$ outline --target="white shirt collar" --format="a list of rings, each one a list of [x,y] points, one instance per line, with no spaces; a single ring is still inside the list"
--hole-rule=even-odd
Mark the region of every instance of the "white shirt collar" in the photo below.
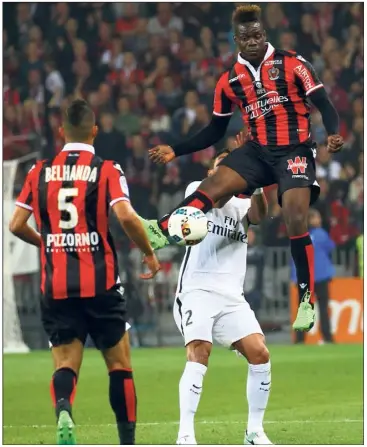
[[[63,147],[62,151],[85,151],[95,154],[95,150],[93,146],[88,144],[82,143],[68,143]]]
[[[266,53],[262,62],[263,62],[269,58],[273,53],[275,50],[275,49],[269,42],[265,42],[267,43],[267,49]],[[248,65],[252,66],[250,62],[245,59],[238,53],[238,63],[242,64],[243,65],[250,66]]]

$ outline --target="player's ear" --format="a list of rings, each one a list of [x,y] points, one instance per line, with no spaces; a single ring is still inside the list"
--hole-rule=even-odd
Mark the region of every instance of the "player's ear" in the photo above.
[[[208,176],[210,176],[214,173],[214,169],[209,169],[208,172]]]
[[[97,136],[98,132],[98,126],[94,125],[96,126],[93,126],[92,133],[93,139]]]
[[[64,140],[65,138],[65,134],[64,129],[61,125],[61,127],[59,127],[58,132],[59,132],[59,136]]]

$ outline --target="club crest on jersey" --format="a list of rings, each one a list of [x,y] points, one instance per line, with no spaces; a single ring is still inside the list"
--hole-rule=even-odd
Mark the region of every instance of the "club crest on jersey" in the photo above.
[[[293,159],[289,159],[287,160],[288,164],[288,166],[287,170],[291,170],[293,175],[304,174],[305,174],[307,166],[308,166],[306,159],[306,157],[301,157],[297,156],[293,161]]]
[[[263,86],[261,82],[257,81],[254,82],[254,83],[256,91],[257,96],[258,95],[262,95],[266,93],[266,91]]]
[[[268,70],[268,74],[269,80],[274,81],[278,79],[279,79],[279,73],[280,73],[278,68],[274,67],[273,67]]]

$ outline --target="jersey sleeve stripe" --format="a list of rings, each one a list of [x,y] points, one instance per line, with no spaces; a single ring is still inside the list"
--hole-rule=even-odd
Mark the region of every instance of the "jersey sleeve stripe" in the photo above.
[[[117,203],[121,201],[125,201],[130,202],[130,199],[129,198],[125,196],[126,197],[120,197],[115,199],[110,202],[110,207],[114,206]]]
[[[305,93],[306,95],[307,96],[314,91],[322,87],[324,87],[324,85],[323,84],[319,84],[315,86],[310,89]]]
[[[18,201],[17,200],[16,205],[22,208],[26,209],[30,211],[33,211],[33,208],[30,206],[24,203]]]
[[[233,115],[233,112],[229,113],[223,113],[225,114],[221,113],[218,113],[214,111],[213,114],[217,116],[229,116]]]

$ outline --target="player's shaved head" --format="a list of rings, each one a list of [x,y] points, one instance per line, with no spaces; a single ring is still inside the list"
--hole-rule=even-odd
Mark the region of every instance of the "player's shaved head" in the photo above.
[[[95,137],[97,132],[97,128],[95,125],[95,116],[93,111],[90,107],[87,102],[81,99],[77,99],[72,102],[68,108],[63,111],[63,136],[67,142],[91,142]]]
[[[265,43],[266,35],[261,20],[261,8],[256,5],[244,5],[236,8],[232,16],[232,23],[234,31],[234,39],[239,48],[241,55],[247,60],[261,60],[265,53]]]

